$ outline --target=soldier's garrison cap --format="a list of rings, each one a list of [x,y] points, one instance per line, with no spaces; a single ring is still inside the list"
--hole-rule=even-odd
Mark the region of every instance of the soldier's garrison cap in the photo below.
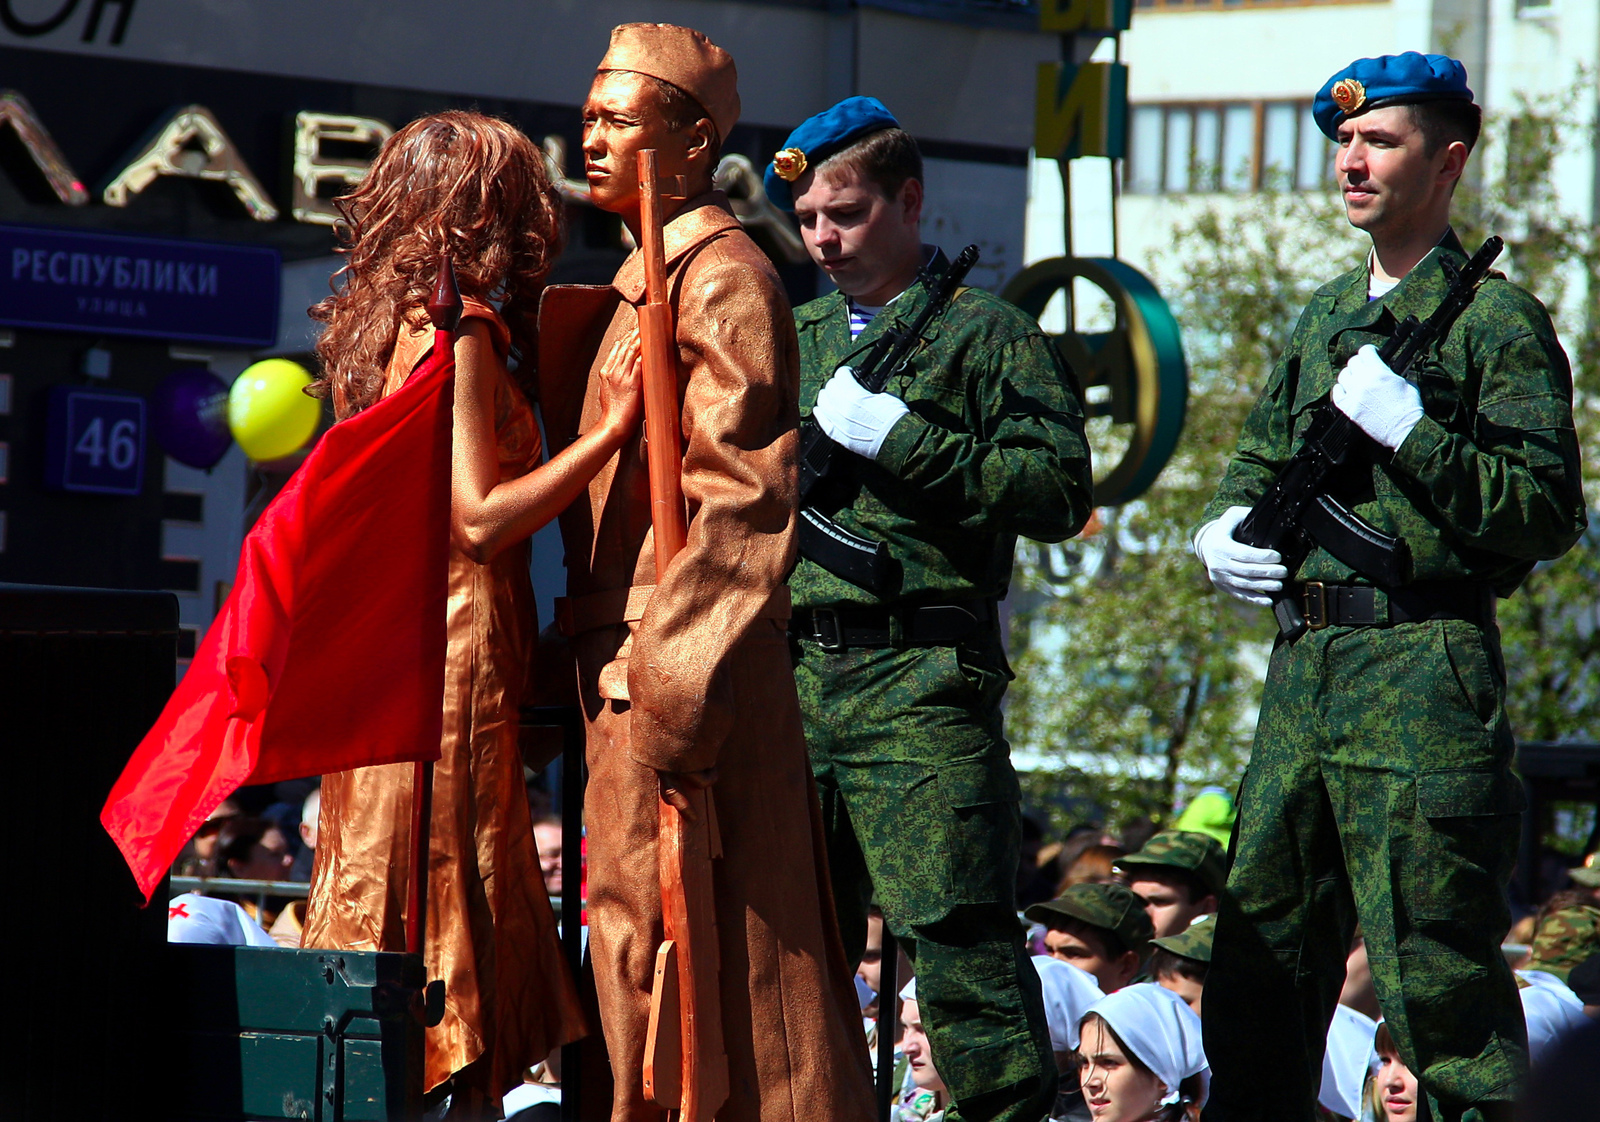
[[[1531,956],[1526,968],[1546,972],[1566,982],[1573,968],[1600,952],[1600,908],[1581,905],[1562,909],[1547,915],[1541,920],[1533,938]]]
[[[832,155],[868,134],[890,128],[899,128],[898,122],[879,99],[865,96],[852,96],[802,122],[790,135],[764,172],[764,188],[774,204],[792,212],[794,208],[791,185],[809,168],[815,167]]]
[[[1198,917],[1183,931],[1176,934],[1152,940],[1152,944],[1181,957],[1209,964],[1211,960],[1216,916],[1209,914]]]
[[[699,31],[670,24],[630,23],[613,28],[608,49],[596,71],[629,71],[657,78],[685,92],[701,106],[725,140],[740,116],[741,105],[737,87],[737,71],[733,58]]]
[[[1343,121],[1386,106],[1445,100],[1473,101],[1464,64],[1445,55],[1406,52],[1401,54],[1359,59],[1329,78],[1313,101],[1313,115],[1320,129],[1331,139],[1337,139],[1337,127]]]
[[[1209,835],[1191,831],[1167,830],[1153,835],[1140,850],[1117,859],[1115,867],[1130,876],[1136,876],[1140,868],[1153,866],[1181,870],[1193,874],[1210,894],[1219,895],[1227,882],[1227,855],[1221,844]]]
[[[1069,887],[1059,898],[1030,906],[1024,911],[1025,918],[1048,927],[1066,917],[1112,931],[1128,948],[1143,952],[1154,934],[1153,926],[1142,900],[1125,886],[1114,884],[1083,883]]]
[[[1582,865],[1569,870],[1569,876],[1574,883],[1589,888],[1600,888],[1600,853],[1590,853],[1586,857]]]

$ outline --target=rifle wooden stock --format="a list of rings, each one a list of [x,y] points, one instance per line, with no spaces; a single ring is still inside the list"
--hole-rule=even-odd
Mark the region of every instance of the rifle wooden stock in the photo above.
[[[720,957],[714,899],[713,859],[722,856],[712,794],[710,789],[684,792],[690,803],[692,817],[682,814],[663,800],[659,805],[658,857],[662,891],[665,938],[657,953],[656,972],[646,1044],[644,1079],[647,1097],[661,1106],[679,1111],[680,1122],[710,1122],[730,1093],[720,1014]]]
[[[641,196],[641,245],[646,285],[646,301],[638,313],[643,366],[643,388],[651,510],[658,583],[664,576],[669,562],[686,544],[686,517],[681,485],[681,435],[673,312],[668,298],[663,235],[664,228],[658,188],[655,150],[643,150],[638,155],[638,174]]]
[[[710,1122],[728,1095],[729,1085],[720,1014],[720,955],[716,919],[712,860],[722,854],[712,795],[710,789],[685,791],[692,811],[687,816],[660,800],[658,846],[665,937],[657,956],[643,1071],[646,1098],[679,1114],[680,1122]],[[638,174],[641,196],[640,244],[645,272],[646,300],[638,314],[643,364],[645,424],[652,521],[658,584],[687,539],[687,519],[681,484],[681,430],[674,320],[669,302],[655,150],[638,153]]]

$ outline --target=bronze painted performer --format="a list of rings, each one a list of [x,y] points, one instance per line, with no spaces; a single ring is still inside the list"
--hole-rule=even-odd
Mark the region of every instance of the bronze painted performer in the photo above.
[[[351,416],[399,388],[428,353],[434,334],[422,312],[442,253],[453,259],[465,306],[456,342],[448,611],[442,755],[434,770],[425,955],[428,977],[446,982],[445,1018],[427,1033],[425,1088],[431,1091],[451,1080],[451,1116],[497,1116],[498,1099],[554,1048],[583,1034],[583,1018],[559,948],[532,835],[516,730],[536,629],[526,538],[574,499],[638,424],[637,351],[625,336],[596,379],[594,420],[584,437],[542,466],[539,431],[527,400],[507,371],[506,359],[532,346],[536,302],[559,245],[559,207],[538,149],[512,125],[474,113],[447,112],[413,122],[387,142],[359,189],[339,202],[348,220],[346,284],[313,312],[329,324],[318,347],[338,418]],[[414,767],[395,763],[325,776],[305,947],[403,951]]]
[[[570,582],[562,623],[573,638],[588,732],[589,936],[602,1020],[616,1084],[612,1119],[657,1122],[662,1109],[645,1098],[642,1073],[655,952],[663,934],[657,843],[659,800],[712,785],[724,856],[714,864],[723,1025],[731,1094],[717,1116],[723,1120],[870,1119],[873,1103],[859,1016],[834,919],[814,786],[807,763],[785,632],[789,604],[783,580],[794,559],[798,354],[790,309],[773,266],[743,231],[711,180],[721,142],[739,115],[733,59],[697,32],[665,25],[635,24],[615,28],[584,108],[584,156],[594,201],[640,233],[637,152],[655,149],[663,183],[684,176],[686,201],[666,203],[665,256],[675,318],[683,445],[682,486],[689,514],[687,545],[657,573],[644,448],[631,439],[561,519]],[[594,428],[602,414],[598,382],[574,379],[634,329],[644,297],[644,264],[635,252],[607,288],[551,288],[540,309],[541,407],[553,446]]]

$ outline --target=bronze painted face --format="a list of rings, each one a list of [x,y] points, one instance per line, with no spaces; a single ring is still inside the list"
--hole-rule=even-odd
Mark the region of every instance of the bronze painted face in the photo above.
[[[694,130],[672,130],[663,118],[660,93],[649,78],[631,71],[604,71],[597,74],[583,109],[583,147],[585,171],[596,207],[628,218],[638,214],[637,153],[644,149],[656,148],[658,172],[664,181],[689,173],[689,151]]]

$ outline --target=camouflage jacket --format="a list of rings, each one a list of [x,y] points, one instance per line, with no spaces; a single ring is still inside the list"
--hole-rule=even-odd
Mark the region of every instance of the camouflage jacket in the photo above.
[[[840,452],[834,470],[846,478],[818,487],[817,509],[854,533],[886,542],[896,565],[897,589],[881,599],[802,558],[790,581],[796,606],[946,601],[1006,595],[1017,535],[1057,542],[1079,531],[1092,509],[1090,464],[1078,391],[1057,351],[1032,318],[999,297],[970,287],[961,291],[925,333],[925,344],[884,390],[903,399],[911,411],[890,430],[876,462]],[[801,410],[808,415],[820,389],[839,366],[857,362],[885,331],[910,324],[930,296],[920,280],[851,341],[846,298],[836,292],[795,309],[801,356]]]
[[[1492,274],[1443,340],[1412,375],[1421,391],[1426,414],[1392,456],[1377,447],[1346,466],[1330,491],[1370,524],[1407,542],[1413,558],[1413,580],[1483,580],[1507,597],[1539,560],[1558,557],[1574,544],[1586,525],[1579,452],[1571,414],[1571,370],[1544,307],[1525,290]],[[1443,254],[1462,264],[1466,255],[1453,232],[1386,296],[1368,301],[1366,262],[1316,290],[1243,428],[1233,460],[1203,519],[1218,518],[1229,506],[1253,506],[1294,450],[1315,406],[1328,394],[1345,362],[1365,343],[1382,344],[1409,313],[1423,320],[1440,304],[1448,283],[1439,262]],[[1349,581],[1353,571],[1320,548],[1307,555],[1296,575],[1303,580]]]

